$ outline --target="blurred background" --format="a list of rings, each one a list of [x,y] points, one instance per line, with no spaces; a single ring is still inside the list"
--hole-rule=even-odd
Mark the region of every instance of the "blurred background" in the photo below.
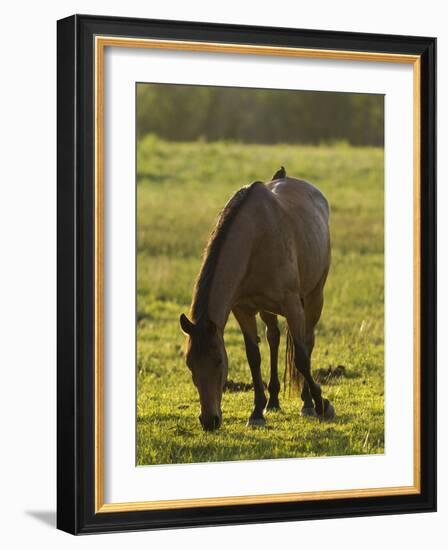
[[[316,144],[344,141],[352,145],[383,146],[383,95],[307,91],[269,90],[200,86],[152,84],[138,84],[137,89],[137,124],[138,138],[152,132],[166,141],[186,141],[203,140],[209,142],[221,140],[230,140],[248,143],[261,143],[265,144],[286,143]]]

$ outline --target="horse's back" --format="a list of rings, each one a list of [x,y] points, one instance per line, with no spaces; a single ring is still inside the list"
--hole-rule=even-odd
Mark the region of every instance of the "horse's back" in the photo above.
[[[298,262],[303,284],[309,292],[322,276],[328,271],[330,263],[329,205],[327,200],[319,189],[307,181],[289,177],[286,177],[269,182],[266,186],[288,217],[295,237]]]
[[[314,216],[318,215],[328,221],[329,213],[329,207],[328,202],[323,193],[316,187],[307,181],[289,177],[286,177],[272,181],[265,185],[275,196],[285,210],[289,211],[293,214],[298,211],[309,211],[310,215]]]

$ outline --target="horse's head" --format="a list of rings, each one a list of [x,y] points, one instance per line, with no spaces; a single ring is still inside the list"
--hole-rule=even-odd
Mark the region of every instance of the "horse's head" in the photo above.
[[[192,375],[193,382],[199,393],[201,412],[199,419],[204,430],[211,431],[220,427],[222,418],[221,404],[223,389],[227,378],[228,362],[222,334],[211,320],[202,321],[196,324],[190,321],[183,313],[180,317],[180,324],[183,331],[187,336],[186,363]]]

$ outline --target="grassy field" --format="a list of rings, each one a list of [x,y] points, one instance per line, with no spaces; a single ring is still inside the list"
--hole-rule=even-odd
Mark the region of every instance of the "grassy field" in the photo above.
[[[231,143],[166,143],[149,136],[138,143],[137,233],[137,461],[138,465],[250,459],[383,453],[384,447],[383,241],[383,149],[355,148],[343,144],[334,146],[246,145]],[[280,393],[281,411],[268,413],[266,428],[246,428],[246,422],[252,409],[253,391],[226,391],[223,398],[223,425],[217,433],[204,433],[198,422],[199,408],[198,397],[183,359],[184,338],[178,323],[179,313],[189,311],[192,286],[200,267],[202,251],[219,210],[237,189],[256,180],[267,181],[283,163],[289,175],[309,180],[324,192],[331,206],[332,266],[326,288],[323,315],[318,326],[312,362],[313,372],[325,371],[330,367],[345,366],[345,376],[322,380],[323,392],[334,404],[338,417],[330,423],[300,416],[301,401],[296,397]],[[241,333],[232,317],[226,328],[226,345],[229,357],[229,380],[248,385],[251,381]],[[263,379],[267,382],[269,375],[268,348],[260,322]],[[283,371],[284,341],[282,337],[279,370]]]

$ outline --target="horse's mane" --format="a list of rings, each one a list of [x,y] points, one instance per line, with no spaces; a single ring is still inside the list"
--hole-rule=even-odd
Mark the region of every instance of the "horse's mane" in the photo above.
[[[191,311],[192,321],[198,325],[208,320],[208,310],[209,296],[214,275],[222,247],[233,221],[243,205],[247,200],[255,186],[261,183],[257,181],[249,185],[244,187],[237,191],[225,206],[219,216],[215,227],[211,233],[203,255],[203,263],[194,287]]]

